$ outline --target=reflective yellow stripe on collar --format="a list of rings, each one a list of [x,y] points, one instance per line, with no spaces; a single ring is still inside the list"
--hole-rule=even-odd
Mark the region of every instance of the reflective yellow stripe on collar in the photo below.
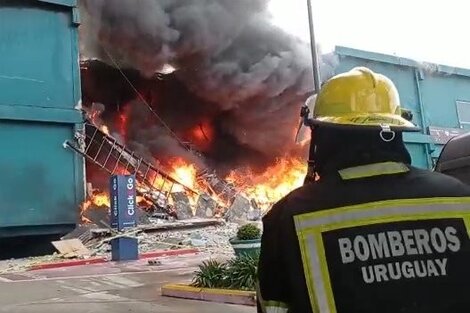
[[[360,166],[343,169],[338,171],[340,175],[343,180],[349,180],[370,177],[384,175],[389,175],[394,174],[405,173],[409,171],[409,168],[405,164],[396,162],[383,162],[381,163],[377,163]]]

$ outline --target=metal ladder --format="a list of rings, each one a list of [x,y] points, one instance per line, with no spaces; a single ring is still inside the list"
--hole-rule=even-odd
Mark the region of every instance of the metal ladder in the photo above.
[[[156,192],[160,195],[164,195],[166,199],[168,199],[175,185],[181,186],[184,191],[197,195],[198,192],[176,180],[167,173],[148,162],[120,143],[114,138],[106,134],[91,123],[85,123],[85,133],[75,133],[76,142],[66,141],[64,145],[70,148],[107,172],[111,175],[120,174],[135,174],[140,188],[144,187],[149,193]]]

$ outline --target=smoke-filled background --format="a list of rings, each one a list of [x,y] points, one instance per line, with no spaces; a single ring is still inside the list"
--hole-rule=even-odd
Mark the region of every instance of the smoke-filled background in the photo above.
[[[231,169],[246,166],[261,170],[272,163],[278,157],[303,155],[306,149],[295,144],[294,138],[299,119],[299,108],[313,90],[310,45],[290,35],[271,23],[266,0],[81,0],[82,25],[80,31],[82,60],[89,60],[82,65],[83,96],[84,104],[89,107],[95,102],[103,103],[104,107],[95,104],[93,108],[103,111],[102,118],[113,134],[139,153],[164,160],[177,155],[201,166],[208,165],[223,173]],[[324,55],[321,59],[321,74],[324,79],[332,75],[336,61],[333,55]],[[171,130],[172,134],[144,103],[143,98]],[[186,149],[189,144],[205,156],[200,158]],[[171,74],[165,74],[169,68],[175,69]]]

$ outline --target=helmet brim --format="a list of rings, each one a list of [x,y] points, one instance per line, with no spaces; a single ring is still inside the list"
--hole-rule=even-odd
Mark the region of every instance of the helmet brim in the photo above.
[[[320,125],[333,127],[352,128],[350,127],[358,128],[356,127],[375,129],[383,129],[384,127],[388,127],[393,130],[400,131],[416,132],[421,130],[421,129],[401,116],[393,114],[372,114],[353,114],[342,116],[325,116],[309,119],[312,125]]]

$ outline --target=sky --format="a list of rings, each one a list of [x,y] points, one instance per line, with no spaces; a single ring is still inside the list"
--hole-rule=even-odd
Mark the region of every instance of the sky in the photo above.
[[[392,1],[374,0],[312,0],[316,40],[321,45],[324,52],[330,51],[337,45],[411,58],[423,62],[430,62],[466,68],[470,68],[470,3],[466,4],[466,0],[448,0],[444,1],[430,0],[396,0]],[[307,0],[271,0],[270,9],[273,16],[273,22],[287,31],[307,41],[309,40],[307,5]]]

